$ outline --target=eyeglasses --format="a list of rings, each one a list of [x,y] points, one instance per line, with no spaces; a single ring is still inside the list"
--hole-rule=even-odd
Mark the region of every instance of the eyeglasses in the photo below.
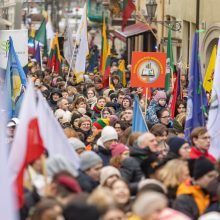
[[[211,139],[211,137],[210,136],[207,136],[203,137],[197,137],[204,140]]]
[[[87,124],[81,124],[81,126],[85,126],[86,127],[87,126],[88,127],[92,124],[89,123]]]
[[[163,118],[170,118],[170,115],[166,116],[160,117]]]

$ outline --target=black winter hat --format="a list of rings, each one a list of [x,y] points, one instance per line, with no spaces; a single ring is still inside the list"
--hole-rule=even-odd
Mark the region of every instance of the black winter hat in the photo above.
[[[172,152],[177,155],[179,156],[179,150],[183,144],[187,143],[183,138],[177,137],[172,137],[167,141],[169,142],[167,142],[170,148],[170,152]]]
[[[204,157],[201,157],[196,160],[195,160],[193,172],[193,176],[195,180],[199,179],[200,178],[209,172],[214,170],[215,169],[214,165],[211,161]]]

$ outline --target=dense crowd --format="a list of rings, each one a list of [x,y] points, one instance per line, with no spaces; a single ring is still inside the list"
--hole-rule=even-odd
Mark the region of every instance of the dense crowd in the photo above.
[[[20,210],[21,219],[38,220],[72,220],[76,219],[83,220],[164,220],[197,220],[220,219],[219,196],[219,165],[215,158],[207,152],[210,146],[210,137],[205,127],[197,127],[192,131],[190,144],[184,138],[184,128],[186,116],[187,84],[187,74],[181,74],[181,95],[177,100],[175,116],[171,117],[169,98],[171,93],[167,93],[162,89],[151,90],[151,95],[146,96],[144,88],[130,88],[131,65],[127,65],[125,74],[126,80],[126,86],[122,82],[122,75],[118,68],[118,57],[113,57],[111,64],[110,83],[109,87],[104,88],[102,76],[97,67],[92,71],[87,71],[82,82],[77,83],[74,74],[70,70],[70,76],[67,81],[68,65],[64,62],[61,75],[46,67],[47,59],[44,58],[42,67],[30,56],[28,77],[33,79],[35,89],[41,91],[62,128],[71,146],[80,157],[80,169],[76,170],[62,155],[50,157],[45,151],[46,158],[47,182],[46,184],[41,159],[35,161],[27,168],[24,185],[25,199],[24,205]],[[133,105],[135,96],[139,96],[139,100],[148,128],[150,132],[132,132]],[[13,117],[8,123],[8,144],[12,143],[19,119]]]

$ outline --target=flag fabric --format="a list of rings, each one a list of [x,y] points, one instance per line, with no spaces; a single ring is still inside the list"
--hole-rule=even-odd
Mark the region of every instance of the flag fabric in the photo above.
[[[218,62],[216,62],[214,74],[213,86],[212,88],[211,101],[207,126],[209,133],[211,137],[211,144],[209,149],[209,153],[213,155],[216,159],[219,159],[220,155],[220,133],[219,135],[220,127],[220,104],[219,106],[220,100],[220,73],[219,75],[220,67],[220,63]],[[220,38],[218,44],[217,56],[216,60],[220,60]]]
[[[122,18],[122,32],[126,26],[128,20],[131,16],[132,13],[134,13],[132,12],[136,10],[136,8],[132,0],[123,0]]]
[[[40,157],[44,151],[44,148],[42,138],[41,139],[39,128],[37,116],[37,112],[36,99],[33,86],[31,81],[30,81],[27,88],[22,105],[20,115],[20,122],[17,128],[13,144],[10,153],[8,163],[9,169],[11,174],[12,180],[15,185],[15,187],[18,199],[18,206],[20,209],[23,205],[24,199],[23,192],[24,190],[23,185],[23,181],[24,173],[26,166]]]
[[[108,46],[108,51],[106,60],[104,73],[103,80],[103,88],[108,88],[109,86],[110,69],[111,65],[110,67],[111,55],[111,48],[109,44]]]
[[[8,117],[9,119],[13,117],[18,117],[19,112],[21,104],[23,98],[23,94],[26,87],[27,81],[27,79],[14,48],[12,39],[10,36],[9,41],[9,49],[7,65],[6,72],[4,88],[5,93],[7,101],[7,107]]]
[[[79,157],[70,145],[65,135],[64,134],[63,130],[54,115],[51,109],[45,100],[40,92],[38,92],[38,99],[37,112],[39,121],[40,131],[45,147],[48,151],[50,156],[57,155],[61,155],[68,159],[77,170],[79,167]],[[45,121],[47,122],[47,126],[45,126]]]
[[[32,54],[34,56],[36,52],[35,49],[35,42],[34,38],[30,37],[28,39],[28,54]]]
[[[50,56],[48,58],[48,65],[53,71],[54,73],[54,71],[60,74],[61,74],[61,58],[58,39],[58,34],[57,32],[53,40],[51,49],[50,54]]]
[[[107,31],[106,22],[106,18],[107,17],[103,16],[103,20],[102,35],[102,45],[100,59],[100,71],[102,74],[103,76],[105,72],[105,66],[107,57],[108,49]]]
[[[3,99],[1,98],[0,101],[0,153],[0,181],[1,179],[0,186],[0,210],[2,210],[0,213],[0,219],[9,220],[17,220],[18,218],[16,211],[16,201],[14,197],[13,188],[11,185],[10,176],[9,170],[7,165],[8,151],[7,152],[8,147],[6,144],[6,116],[4,113],[5,108],[3,103]],[[0,94],[2,98],[3,96],[4,97],[3,89],[2,89],[0,84]]]
[[[39,65],[41,66],[41,57],[40,44],[38,43],[35,54],[35,58]]]
[[[35,39],[36,41],[41,43],[44,47],[44,51],[43,56],[46,56],[47,58],[48,54],[47,39],[46,23],[46,21],[44,18],[38,30],[37,31],[36,36],[35,34]]]
[[[178,85],[179,87],[180,70],[178,70],[178,72],[176,76],[175,82],[173,90],[171,97],[171,104],[170,106],[171,116],[173,120],[175,116],[176,105],[178,94],[178,89],[179,91]]]
[[[73,32],[69,25],[69,21],[67,17],[66,18],[66,24],[64,32],[64,37],[63,50],[65,59],[66,59],[70,66],[71,62],[73,53],[73,39],[72,34]]]
[[[194,128],[201,126],[205,126],[206,123],[205,116],[207,109],[208,104],[207,99],[207,97],[205,91],[203,87],[201,72],[200,62],[199,51],[199,33],[196,32],[194,38],[192,48],[192,56],[190,68],[189,81],[188,89],[187,110],[187,114],[184,133],[185,133],[185,139],[190,142],[190,138],[191,132]]]
[[[122,83],[123,87],[126,87],[126,79],[125,64],[125,60],[121,60],[120,59],[119,64],[118,70],[121,71],[122,77]]]
[[[167,68],[166,69],[165,86],[165,90],[167,93],[170,89],[171,77],[174,71],[174,62],[173,58],[172,43],[172,31],[170,26],[169,28],[168,34],[167,51],[167,57],[166,64]]]
[[[207,91],[205,92],[211,93],[212,89],[213,80],[215,68],[216,61],[217,49],[216,45],[215,45],[212,51],[212,52],[209,62],[207,70],[204,78],[204,84],[203,82],[204,89]]]
[[[47,40],[49,40],[53,39],[54,35],[54,33],[50,17],[48,15],[47,11],[43,10],[42,15],[44,16],[46,23],[46,30]]]
[[[134,108],[132,122],[132,132],[148,132],[149,130],[148,128],[145,120],[140,106],[138,97],[136,95],[134,98]]]
[[[80,23],[77,31],[76,38],[76,46],[77,52],[74,70],[74,73],[76,77],[76,82],[78,83],[82,81],[83,81],[83,75],[85,72],[86,62],[86,58],[89,53],[88,43],[87,30],[87,8],[85,3],[84,7]]]

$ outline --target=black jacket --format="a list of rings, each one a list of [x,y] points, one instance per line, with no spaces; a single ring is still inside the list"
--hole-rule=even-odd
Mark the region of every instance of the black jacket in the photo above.
[[[102,147],[103,146],[98,146],[98,150],[97,148],[96,153],[102,158],[103,162],[103,166],[105,166],[109,165],[112,154],[111,156],[111,150],[108,150]]]
[[[90,193],[100,184],[92,179],[92,178],[82,171],[79,171],[79,176],[78,174],[77,180],[79,183],[82,190],[82,191]]]

